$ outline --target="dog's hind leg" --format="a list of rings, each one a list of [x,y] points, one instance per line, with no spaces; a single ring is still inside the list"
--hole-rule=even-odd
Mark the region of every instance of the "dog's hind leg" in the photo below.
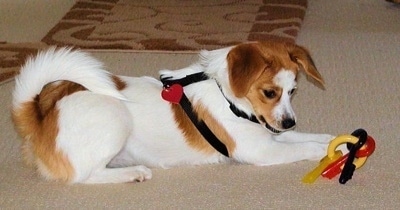
[[[63,152],[73,167],[74,178],[70,180],[73,183],[115,183],[141,181],[151,178],[151,170],[143,166],[137,166],[121,168],[106,168],[110,162],[123,148],[132,131],[132,122],[131,115],[123,103],[117,99],[112,98],[108,96],[104,96],[82,91],[65,98],[60,101],[60,112],[59,133],[57,141],[57,145]]]

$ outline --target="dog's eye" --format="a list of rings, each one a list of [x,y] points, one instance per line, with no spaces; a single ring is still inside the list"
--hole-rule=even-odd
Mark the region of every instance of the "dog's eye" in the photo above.
[[[295,88],[292,89],[287,93],[291,96],[292,95],[296,92],[297,88],[296,86]]]
[[[276,93],[274,90],[265,90],[263,91],[265,96],[270,99],[271,99],[275,98],[277,94]]]

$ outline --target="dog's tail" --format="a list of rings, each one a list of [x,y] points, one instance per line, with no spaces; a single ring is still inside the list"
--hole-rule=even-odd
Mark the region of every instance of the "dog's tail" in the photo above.
[[[26,63],[22,68],[20,73],[16,78],[16,84],[13,96],[13,106],[17,107],[26,102],[32,101],[35,96],[40,93],[42,89],[46,84],[57,81],[65,80],[80,84],[90,91],[100,94],[108,95],[123,100],[127,100],[116,88],[113,82],[111,75],[103,69],[103,64],[88,54],[77,50],[74,51],[69,48],[61,48],[57,50],[53,47],[46,51],[40,53],[34,58],[29,58]]]
[[[36,96],[40,94],[45,85],[57,81],[70,81],[81,85],[91,92],[111,96],[123,100],[127,100],[117,89],[113,81],[111,74],[104,70],[102,63],[97,60],[86,53],[68,48],[63,48],[57,49],[54,47],[46,51],[40,53],[35,57],[29,58],[26,63],[21,69],[20,73],[15,80],[16,84],[13,94],[12,108],[13,120],[22,135],[26,137],[31,135],[35,125],[39,126],[40,120],[39,106],[35,100]]]

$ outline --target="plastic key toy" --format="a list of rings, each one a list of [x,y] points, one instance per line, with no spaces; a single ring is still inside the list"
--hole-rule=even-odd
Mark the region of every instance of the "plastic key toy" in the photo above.
[[[352,163],[356,165],[356,168],[359,168],[365,164],[367,157],[371,155],[375,149],[375,142],[372,137],[368,136],[365,145],[359,150],[357,152],[355,156],[359,159],[355,162]],[[345,163],[346,163],[349,154],[346,154],[334,162],[329,165],[322,173],[322,177],[328,178],[331,179],[341,173]],[[347,141],[355,144],[358,140],[358,139],[353,136],[351,136],[347,139],[339,139],[340,141],[339,142]],[[345,137],[347,136],[343,136],[341,137]]]
[[[321,160],[319,165],[313,170],[303,177],[302,182],[305,183],[313,183],[330,164],[341,158],[343,154],[342,153],[341,151],[335,151],[332,153],[330,153],[322,159]]]
[[[340,184],[344,184],[352,178],[355,169],[362,167],[365,163],[368,157],[374,152],[375,148],[375,143],[374,139],[370,136],[368,136],[366,131],[362,129],[358,129],[350,135],[343,135],[339,136],[330,142],[327,151],[327,156],[322,158],[318,166],[313,170],[304,176],[302,180],[303,183],[312,183],[321,175],[326,178],[332,179],[336,176],[341,173],[339,180]],[[341,151],[336,150],[339,145],[346,144],[350,152],[344,156]]]

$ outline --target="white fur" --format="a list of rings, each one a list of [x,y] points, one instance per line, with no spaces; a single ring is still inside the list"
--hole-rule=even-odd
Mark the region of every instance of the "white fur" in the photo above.
[[[291,105],[291,96],[289,93],[289,91],[296,87],[296,79],[295,81],[296,76],[292,71],[286,70],[282,70],[274,77],[273,82],[282,89],[282,94],[279,103],[275,107],[273,111],[274,117],[277,121],[277,122],[281,122],[284,118],[290,118],[295,120],[295,114]]]
[[[231,47],[213,51],[202,51],[199,62],[180,70],[174,71],[162,70],[163,76],[170,76],[174,78],[180,78],[193,73],[204,71],[213,79],[185,86],[185,93],[194,103],[201,102],[210,113],[221,124],[235,141],[236,147],[229,159],[218,153],[206,154],[189,146],[175,121],[169,104],[160,97],[162,83],[150,77],[119,77],[129,86],[120,92],[117,91],[107,73],[103,69],[100,63],[85,53],[68,49],[50,50],[41,54],[34,60],[28,61],[17,80],[13,104],[14,108],[18,108],[23,103],[30,100],[39,93],[45,84],[60,80],[69,80],[85,86],[90,91],[81,91],[65,97],[56,104],[60,112],[58,130],[57,147],[66,154],[75,170],[75,176],[72,182],[91,183],[126,182],[151,178],[151,171],[146,167],[158,167],[167,168],[185,165],[193,165],[228,162],[234,160],[238,162],[259,165],[269,165],[285,163],[308,159],[313,160],[321,158],[326,152],[327,143],[333,138],[329,135],[301,134],[290,130],[279,135],[272,135],[265,127],[234,115],[228,107],[228,103],[218,87],[217,81],[221,86],[224,95],[238,107],[249,114],[253,111],[250,102],[246,99],[235,97],[229,86],[226,57]],[[296,86],[293,73],[283,70],[276,78],[274,82],[283,88],[284,96],[275,111],[278,118],[283,114],[295,115],[290,105],[290,97],[287,92]]]

